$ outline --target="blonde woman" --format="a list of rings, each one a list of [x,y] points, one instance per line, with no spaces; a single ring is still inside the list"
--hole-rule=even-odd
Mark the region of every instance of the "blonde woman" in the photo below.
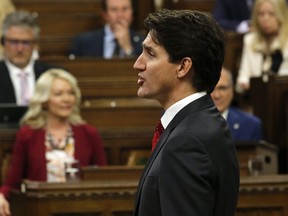
[[[264,81],[267,80],[269,74],[288,75],[288,70],[286,62],[288,61],[288,39],[287,8],[285,0],[256,0],[253,11],[252,18],[252,31],[244,36],[244,43],[241,62],[237,82],[237,88],[239,91],[248,90],[250,87],[250,77],[263,77]]]
[[[106,158],[100,136],[95,128],[85,123],[79,114],[80,94],[76,79],[68,72],[61,69],[50,69],[40,76],[36,84],[36,88],[27,112],[21,120],[21,127],[17,134],[13,152],[12,159],[4,185],[0,189],[0,215],[10,215],[9,204],[7,201],[11,188],[19,189],[22,179],[26,179],[38,181],[57,182],[61,182],[65,181],[64,163],[75,159],[79,161],[80,166],[99,165],[106,165]]]

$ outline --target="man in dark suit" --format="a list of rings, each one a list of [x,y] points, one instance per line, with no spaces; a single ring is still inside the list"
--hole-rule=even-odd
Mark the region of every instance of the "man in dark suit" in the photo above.
[[[216,0],[215,2],[215,6],[213,10],[213,15],[214,17],[224,30],[229,31],[235,31],[239,33],[245,33],[249,31],[250,29],[250,18],[254,0]]]
[[[135,205],[134,216],[201,216],[233,216],[236,208],[239,186],[239,171],[235,148],[227,123],[216,108],[210,95],[219,79],[225,51],[224,35],[217,23],[208,13],[184,10],[162,10],[149,14],[143,23],[149,32],[143,43],[143,51],[134,64],[134,68],[138,74],[138,82],[139,88],[137,93],[139,97],[156,99],[166,111],[161,118],[163,134],[161,130],[158,126],[154,138],[156,145],[147,163],[140,180]]]
[[[0,63],[0,103],[14,103],[25,106],[28,105],[30,98],[34,91],[35,81],[43,72],[53,67],[37,60],[36,62],[32,52],[36,50],[40,29],[36,22],[35,18],[30,13],[23,11],[18,11],[8,15],[4,21],[3,25],[3,29],[1,37],[1,42],[3,46],[4,59]]]
[[[234,88],[232,74],[226,68],[222,68],[221,75],[220,79],[211,95],[213,100],[214,100],[215,104],[220,112],[227,121],[229,125],[230,130],[235,141],[258,141],[263,139],[262,124],[260,119],[248,113],[243,111],[238,108],[230,106],[233,99],[234,93],[233,86]]]
[[[106,23],[104,27],[95,31],[88,32],[82,33],[76,36],[72,44],[70,51],[70,55],[75,56],[85,56],[102,57],[108,59],[115,57],[119,57],[121,58],[138,56],[142,50],[142,42],[144,38],[141,34],[137,34],[135,31],[130,28],[133,18],[133,9],[131,0],[102,0],[103,17]]]

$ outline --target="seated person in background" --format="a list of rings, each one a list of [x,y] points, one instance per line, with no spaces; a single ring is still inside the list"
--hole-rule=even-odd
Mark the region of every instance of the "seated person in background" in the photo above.
[[[242,92],[250,88],[250,77],[263,77],[263,81],[267,81],[269,73],[270,74],[288,75],[288,68],[283,63],[288,61],[288,39],[287,8],[284,0],[256,0],[253,11],[252,20],[253,31],[244,36],[242,56],[236,85],[236,89],[238,92]]]
[[[79,161],[80,166],[99,165],[106,165],[106,158],[101,139],[96,129],[83,121],[79,113],[80,93],[76,79],[69,73],[61,69],[50,69],[39,78],[36,84],[35,92],[31,100],[28,111],[21,120],[21,127],[16,136],[16,140],[14,145],[11,163],[7,174],[5,183],[0,189],[0,215],[10,215],[9,204],[6,199],[9,197],[9,192],[12,188],[19,189],[23,178],[34,181],[61,182],[65,181],[65,177],[64,166],[65,162],[75,159]]]
[[[4,50],[4,60],[0,61],[0,103],[17,103],[15,104],[26,106],[34,92],[35,81],[45,70],[52,68],[52,66],[48,65],[33,58],[33,51],[37,46],[37,42],[39,38],[40,29],[34,17],[30,13],[23,11],[16,11],[16,12],[9,14],[4,21],[2,31],[1,40]]]
[[[106,23],[104,27],[95,31],[83,33],[76,36],[73,42],[72,46],[70,50],[70,55],[75,56],[79,56],[102,57],[108,59],[115,57],[125,58],[126,57],[132,57],[140,55],[142,51],[142,41],[144,40],[144,36],[141,35],[130,29],[133,18],[132,0],[102,0],[101,3],[103,11],[103,16]]]
[[[213,15],[216,20],[224,30],[229,31],[234,31],[240,33],[245,33],[249,31],[250,31],[250,20],[251,12],[250,12],[253,6],[253,1],[255,0],[216,0],[215,2],[215,6],[213,11]]]
[[[8,14],[13,12],[15,11],[15,7],[11,0],[1,0],[0,3],[0,35],[2,35],[2,30],[3,22],[5,18]],[[0,59],[4,58],[3,57],[3,48],[1,44],[0,45]]]
[[[222,67],[221,76],[214,90],[211,94],[213,100],[214,100],[215,104],[222,115],[227,121],[231,132],[233,137],[235,141],[258,141],[263,139],[262,126],[260,119],[235,107],[231,107],[230,105],[233,99],[234,94],[233,87],[233,83],[232,74],[226,69]]]

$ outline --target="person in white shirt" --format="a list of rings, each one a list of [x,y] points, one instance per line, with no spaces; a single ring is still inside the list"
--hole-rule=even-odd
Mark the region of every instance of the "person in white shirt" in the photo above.
[[[4,59],[0,63],[0,103],[11,103],[23,106],[27,106],[32,95],[33,95],[35,82],[38,77],[44,72],[53,67],[37,60],[33,56],[33,51],[37,48],[39,39],[40,29],[34,17],[29,12],[23,11],[15,11],[7,16],[3,24],[1,39],[1,43],[3,48]]]
[[[286,4],[284,0],[256,0],[252,16],[252,21],[253,31],[244,36],[242,56],[236,86],[237,92],[242,92],[250,89],[250,77],[262,77],[263,81],[267,81],[269,75],[273,74],[282,75],[288,75],[288,36],[288,26],[287,22],[288,18],[288,13]]]
[[[101,4],[103,12],[103,16],[105,23],[104,27],[96,30],[82,33],[78,34],[74,39],[71,46],[69,53],[70,57],[81,56],[99,57],[107,59],[116,58],[129,58],[137,56],[141,53],[142,49],[142,43],[144,36],[140,34],[131,28],[131,26],[133,19],[133,6],[131,0],[102,0]]]
[[[209,13],[192,10],[168,10],[162,9],[148,15],[143,24],[148,30],[147,38],[143,41],[143,51],[134,64],[134,68],[138,76],[138,82],[139,88],[137,92],[139,97],[157,100],[166,111],[160,119],[164,130],[156,130],[153,148],[151,155],[147,162],[139,184],[135,202],[134,216],[162,216],[173,215],[229,216],[234,215],[238,198],[239,186],[239,170],[235,147],[227,123],[217,109],[210,95],[219,79],[225,51],[225,37],[221,28]]]

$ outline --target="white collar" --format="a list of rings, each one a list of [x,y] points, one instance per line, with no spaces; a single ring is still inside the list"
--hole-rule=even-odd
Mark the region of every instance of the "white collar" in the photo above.
[[[34,68],[33,70],[34,62],[35,62],[31,57],[31,59],[27,66],[24,68],[23,69],[18,67],[14,65],[8,60],[6,58],[5,62],[8,68],[10,74],[11,72],[14,75],[18,75],[19,71],[24,71],[29,75],[33,74]]]
[[[161,118],[161,122],[164,128],[164,130],[180,110],[193,101],[194,101],[207,94],[206,92],[197,92],[182,99],[175,103],[166,110],[164,114]]]

